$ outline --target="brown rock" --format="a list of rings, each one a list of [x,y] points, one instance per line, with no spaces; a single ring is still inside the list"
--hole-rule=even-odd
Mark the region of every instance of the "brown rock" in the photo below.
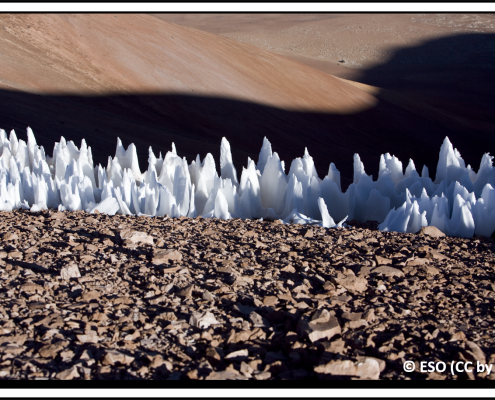
[[[321,339],[330,339],[334,336],[341,333],[341,329],[337,319],[333,316],[330,316],[329,321],[320,323],[320,322],[309,321],[303,317],[298,324],[298,332],[300,336],[307,336],[311,342],[314,342]]]
[[[345,340],[341,339],[337,339],[331,342],[324,342],[322,343],[324,347],[325,351],[332,353],[340,354],[344,354],[346,350]]]
[[[209,362],[213,364],[217,364],[221,361],[221,357],[220,355],[214,347],[210,347],[206,350],[205,355]]]
[[[433,226],[428,226],[426,227],[422,227],[419,233],[417,234],[421,235],[425,235],[430,236],[435,238],[444,237],[445,235],[444,233],[437,228]]]
[[[426,254],[426,258],[429,259],[436,259],[441,261],[443,260],[447,260],[450,258],[435,250],[431,250]]]
[[[62,380],[71,380],[75,378],[79,378],[80,376],[76,366],[73,366],[61,372],[56,375],[56,378]]]
[[[234,273],[234,270],[229,266],[221,266],[223,267],[219,267],[215,270],[219,273],[230,274]]]
[[[378,266],[379,265],[383,265],[392,264],[392,260],[376,255],[375,256],[375,260]]]
[[[345,325],[347,327],[350,329],[358,329],[363,327],[367,327],[368,325],[367,321],[363,319],[358,319],[360,320],[354,320],[346,322]]]
[[[155,265],[160,265],[165,263],[169,261],[178,261],[182,260],[182,255],[179,251],[172,249],[165,249],[163,250],[159,250],[154,252],[154,257],[153,255],[152,263]]]
[[[85,334],[76,335],[77,339],[81,342],[84,343],[98,343],[99,339],[99,338],[96,332],[94,331],[89,331]]]
[[[41,286],[34,283],[29,282],[20,286],[21,291],[23,291],[27,293],[37,293],[35,292],[41,293],[43,292],[43,288]]]
[[[285,272],[294,273],[296,272],[295,268],[291,265],[290,264],[281,269],[281,271]]]
[[[226,361],[227,360],[234,361],[241,361],[246,360],[249,354],[249,353],[248,349],[241,349],[243,350],[239,350],[232,352],[225,356]]]
[[[486,364],[486,357],[484,353],[478,345],[474,342],[470,341],[466,341],[465,344],[465,354],[466,358],[472,361],[476,361],[482,364]]]
[[[440,270],[434,267],[429,265],[425,265],[423,268],[428,275],[430,275],[434,276],[439,274],[440,272]]]
[[[356,277],[351,275],[349,276],[343,276],[335,278],[332,278],[333,283],[337,284],[342,286],[352,293],[358,292],[362,292],[366,291],[367,287],[367,283],[368,283],[366,279],[362,277]]]
[[[122,240],[128,241],[134,244],[136,244],[140,243],[153,245],[153,237],[148,235],[144,232],[134,230],[130,228],[127,228],[120,231],[120,236]]]
[[[376,268],[371,271],[373,273],[381,274],[387,276],[394,276],[403,277],[404,273],[400,270],[392,267],[385,266],[381,266]]]
[[[429,260],[425,258],[416,258],[416,259],[409,261],[408,261],[406,265],[409,267],[416,266],[422,266],[428,264],[429,264]]]
[[[70,264],[70,265],[62,267],[60,275],[63,280],[68,280],[71,278],[77,278],[81,277],[81,275],[78,267],[75,263]]]
[[[197,328],[203,329],[207,329],[210,325],[215,324],[219,324],[219,320],[218,322],[215,317],[211,312],[208,311],[203,314],[199,313],[193,313],[191,317],[190,316],[189,324]]]
[[[454,333],[449,341],[451,342],[456,341],[465,340],[466,338],[466,337],[464,333],[465,332],[459,331],[455,333]]]
[[[38,352],[41,357],[46,358],[55,358],[59,352],[63,350],[68,344],[68,342],[64,341],[59,341],[52,344],[42,347]]]
[[[216,372],[216,371],[211,372],[205,379],[206,380],[248,380],[245,376],[241,375],[236,371],[229,370],[229,371],[225,370],[225,371]]]
[[[169,371],[173,371],[173,365],[168,360],[164,360],[162,356],[163,355],[157,354],[159,355],[154,356],[150,364],[150,367],[156,369],[162,366],[163,365],[165,365],[165,368]]]
[[[80,299],[83,301],[89,301],[101,298],[101,293],[97,291],[90,291],[86,293],[85,293],[80,296]]]
[[[188,285],[188,286],[180,290],[176,293],[177,295],[177,296],[186,298],[186,299],[191,297],[194,287],[194,285]]]
[[[271,378],[271,372],[267,371],[262,372],[256,373],[255,371],[254,378],[257,380],[266,380]]]
[[[313,315],[311,319],[311,322],[316,323],[325,323],[329,321],[330,319],[334,314],[334,312],[330,313],[327,309],[318,309]]]
[[[278,302],[278,298],[275,296],[266,296],[263,300],[263,304],[264,306],[271,307],[277,304]]]
[[[9,344],[11,345],[4,345],[0,346],[0,354],[10,354],[15,356],[21,354],[25,351],[26,347],[14,344]]]
[[[111,350],[112,351],[107,351],[102,361],[103,366],[104,365],[115,365],[119,363],[125,365],[129,365],[134,361],[134,357],[129,356],[123,353],[117,351]]]
[[[355,363],[350,360],[333,360],[325,365],[315,367],[314,370],[317,374],[327,374],[341,376],[356,376],[362,379],[371,379],[375,380],[379,378],[380,372],[380,366],[377,360],[373,358],[365,358],[364,361]]]
[[[342,318],[349,321],[356,321],[361,319],[363,314],[364,313],[351,313],[345,312],[342,314]]]
[[[3,240],[5,241],[18,240],[19,238],[17,234],[12,232],[6,232],[2,237]]]
[[[313,231],[310,229],[308,229],[304,235],[304,238],[313,238],[314,234],[313,236]]]

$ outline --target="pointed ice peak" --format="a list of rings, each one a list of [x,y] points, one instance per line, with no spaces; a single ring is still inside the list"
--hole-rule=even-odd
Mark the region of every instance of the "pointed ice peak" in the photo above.
[[[266,137],[264,137],[263,142],[263,144],[259,154],[257,166],[261,173],[263,173],[268,158],[272,156],[272,149],[271,144]]]
[[[149,146],[148,155],[148,162],[150,166],[152,165],[154,166],[157,160],[152,149],[152,146]]]
[[[172,142],[172,150],[171,152],[175,155],[177,155],[177,152],[176,147],[174,142]]]
[[[29,146],[35,146],[37,143],[33,132],[31,128],[29,127],[27,127],[28,147]]]
[[[362,163],[360,158],[358,154],[356,153],[355,153],[353,158],[354,164],[353,162],[354,170],[353,184],[358,184],[361,177],[361,175],[365,174],[364,164]]]
[[[429,178],[429,171],[426,165],[424,165],[422,169],[421,177],[424,178]]]
[[[482,158],[478,172],[479,173],[483,170],[492,170],[493,166],[493,159],[494,157],[489,154],[491,153],[485,153]]]
[[[414,163],[412,159],[410,159],[409,162],[408,166],[406,168],[406,172],[405,170],[404,176],[405,178],[410,176],[413,171],[416,171],[416,168]]]
[[[340,191],[341,189],[341,183],[340,172],[336,167],[334,163],[332,162],[329,167],[329,170],[327,175],[329,179],[330,179],[336,183]]]
[[[437,166],[437,171],[436,176],[435,183],[439,183],[443,180],[449,180],[447,181],[455,180],[462,173],[461,169],[465,169],[465,163],[457,149],[454,149],[452,144],[448,138],[446,137],[441,147],[439,156],[439,160]]]
[[[18,140],[14,129],[12,129],[10,133],[9,139],[11,142],[11,144],[13,140],[16,141]]]
[[[220,168],[222,169],[226,167],[229,163],[232,163],[232,157],[230,144],[226,138],[222,137],[221,143],[220,156]]]
[[[305,147],[304,156],[305,158],[310,157],[307,147]]]

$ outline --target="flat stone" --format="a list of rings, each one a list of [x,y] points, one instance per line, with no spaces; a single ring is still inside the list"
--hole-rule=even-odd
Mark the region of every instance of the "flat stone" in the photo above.
[[[230,353],[227,355],[226,355],[224,359],[239,362],[237,361],[241,361],[246,360],[249,354],[249,353],[248,349],[243,349],[241,350],[235,351]]]
[[[428,275],[433,275],[431,276],[438,275],[440,272],[440,270],[434,267],[429,265],[425,265],[423,268]]]
[[[200,329],[207,329],[210,325],[215,324],[219,324],[219,320],[218,322],[215,317],[211,312],[208,311],[202,314],[200,313],[193,313],[190,318],[189,323],[190,325]]]
[[[176,293],[177,295],[177,296],[186,298],[186,299],[191,297],[194,287],[194,285],[188,285],[188,286],[180,290]]]
[[[377,255],[375,255],[375,260],[378,266],[379,265],[385,265],[392,264],[392,260],[387,258],[382,257]]]
[[[121,239],[136,244],[140,243],[153,245],[153,237],[148,235],[144,232],[138,231],[128,228],[127,228],[120,231],[120,235]]]
[[[6,354],[19,355],[25,351],[26,347],[13,344],[8,344],[10,345],[4,345],[0,346],[0,354]]]
[[[455,341],[459,341],[464,340],[466,339],[466,335],[461,331],[457,331],[459,332],[454,333],[451,337],[449,341],[451,342]]]
[[[363,314],[364,313],[354,313],[344,312],[341,317],[346,320],[351,321],[356,321],[361,319]]]
[[[81,277],[81,275],[78,266],[75,264],[71,264],[61,268],[60,277],[64,280],[68,280],[72,278],[77,278]]]
[[[80,376],[76,366],[73,366],[69,368],[57,374],[56,373],[56,378],[62,380],[71,380],[75,378],[79,378]]]
[[[213,371],[204,379],[207,380],[247,380],[248,378],[238,373],[230,371],[221,371],[219,372]]]
[[[100,292],[96,291],[90,291],[86,293],[85,293],[80,296],[80,299],[83,301],[89,301],[101,298],[102,294]]]
[[[41,348],[38,352],[41,357],[46,358],[55,358],[57,354],[65,348],[67,347],[68,343],[69,342],[63,341],[59,341],[52,344],[47,345]]]
[[[278,298],[275,296],[266,296],[263,300],[263,304],[264,306],[271,307],[277,304],[278,302]]]
[[[337,284],[342,286],[352,293],[358,292],[362,292],[366,291],[367,287],[367,280],[363,277],[349,276],[345,276],[347,277],[342,277],[332,278],[333,283]]]
[[[377,360],[373,358],[365,358],[364,361],[355,363],[350,360],[333,360],[325,365],[315,367],[314,370],[317,374],[327,374],[339,376],[356,376],[362,379],[371,379],[375,380],[379,378],[380,372],[380,366]]]
[[[307,336],[312,343],[321,339],[330,339],[334,336],[341,333],[341,328],[337,319],[332,315],[327,322],[319,323],[320,322],[308,321],[307,319],[303,318],[299,321],[298,326],[298,332],[300,336]]]
[[[325,351],[332,353],[339,354],[344,354],[346,350],[345,340],[341,339],[337,339],[331,342],[322,342],[322,343],[324,347]]]
[[[154,257],[153,255],[152,263],[155,265],[160,265],[165,263],[169,261],[178,261],[182,260],[182,255],[178,250],[172,249],[165,249],[163,250],[159,250],[154,252]]]
[[[281,269],[281,271],[285,272],[294,273],[296,272],[295,268],[291,265],[290,264]]]
[[[379,266],[371,271],[372,273],[381,274],[387,276],[394,276],[403,277],[404,273],[400,270],[392,267],[384,266]]]
[[[304,235],[304,238],[313,238],[314,235],[312,230],[310,229],[308,229]]]
[[[6,232],[2,237],[3,240],[6,241],[14,240],[18,240],[19,238],[17,234],[12,232]]]
[[[271,326],[269,322],[263,317],[254,311],[249,314],[249,318],[251,322],[252,322],[254,327],[269,327]]]
[[[424,258],[417,258],[413,260],[407,262],[407,267],[417,266],[421,266],[429,264],[430,262],[428,259]]]
[[[104,365],[115,365],[119,363],[125,365],[129,365],[133,362],[135,358],[120,352],[111,350],[113,351],[107,351],[102,361],[103,366]]]
[[[76,336],[79,341],[83,343],[98,343],[99,339],[99,338],[96,332],[94,331],[90,331],[85,334],[77,335]]]
[[[352,320],[345,323],[345,326],[349,328],[350,329],[357,329],[365,327],[369,326],[368,325],[367,321],[363,319],[358,319],[360,320]]]
[[[438,251],[434,250],[430,250],[426,255],[426,258],[429,259],[434,259],[442,261],[443,260],[447,260],[450,258],[446,256]]]
[[[421,235],[425,235],[436,238],[443,237],[445,236],[445,234],[437,228],[434,226],[428,226],[426,227],[422,227],[419,233],[417,234]]]

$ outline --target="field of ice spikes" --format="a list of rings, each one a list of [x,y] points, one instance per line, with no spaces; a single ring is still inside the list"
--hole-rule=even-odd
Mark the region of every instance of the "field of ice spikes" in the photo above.
[[[269,140],[264,139],[257,163],[248,158],[247,168],[243,168],[239,182],[232,158],[229,142],[224,137],[221,143],[220,172],[219,176],[212,154],[208,154],[202,162],[199,155],[189,165],[186,159],[178,157],[174,144],[164,157],[156,158],[150,146],[147,170],[141,174],[135,145],[131,144],[126,151],[118,138],[115,157],[109,157],[107,168],[93,165],[91,149],[83,138],[80,149],[71,141],[67,142],[63,137],[55,144],[52,157],[47,156],[42,146],[38,146],[32,130],[27,127],[27,142],[18,139],[12,130],[8,139],[5,130],[0,130],[0,212],[21,208],[35,212],[46,208],[73,211],[100,212],[110,214],[186,217],[261,219],[281,220],[285,223],[313,224],[328,228],[346,225],[343,221],[355,219],[361,222],[379,221],[379,230],[416,233],[424,226],[433,225],[448,235],[468,238],[474,235],[490,236],[495,230],[495,171],[492,165],[492,156],[484,153],[477,173],[467,166],[459,153],[446,137],[441,147],[435,181],[429,177],[428,168],[424,166],[420,176],[411,159],[404,173],[402,163],[388,153],[380,157],[379,176],[375,182],[366,172],[358,154],[354,155],[354,181],[343,193],[340,181],[340,173],[334,164],[330,164],[328,173],[322,180],[318,177],[312,158],[306,150],[303,157],[294,159],[286,175],[284,162],[272,150]]]

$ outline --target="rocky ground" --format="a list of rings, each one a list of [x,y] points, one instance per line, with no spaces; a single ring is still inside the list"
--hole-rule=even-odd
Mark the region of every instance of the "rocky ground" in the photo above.
[[[331,229],[257,221],[109,216],[101,214],[17,211],[0,214],[0,378],[4,380],[33,379],[105,379],[280,380],[353,379],[494,379],[495,374],[473,372],[450,374],[450,362],[495,363],[494,306],[495,298],[493,240],[484,238],[465,239],[437,237],[435,233],[401,234],[376,231],[376,224],[346,229]],[[420,361],[446,362],[446,372],[420,372]],[[415,372],[404,372],[404,361],[415,361]]]

